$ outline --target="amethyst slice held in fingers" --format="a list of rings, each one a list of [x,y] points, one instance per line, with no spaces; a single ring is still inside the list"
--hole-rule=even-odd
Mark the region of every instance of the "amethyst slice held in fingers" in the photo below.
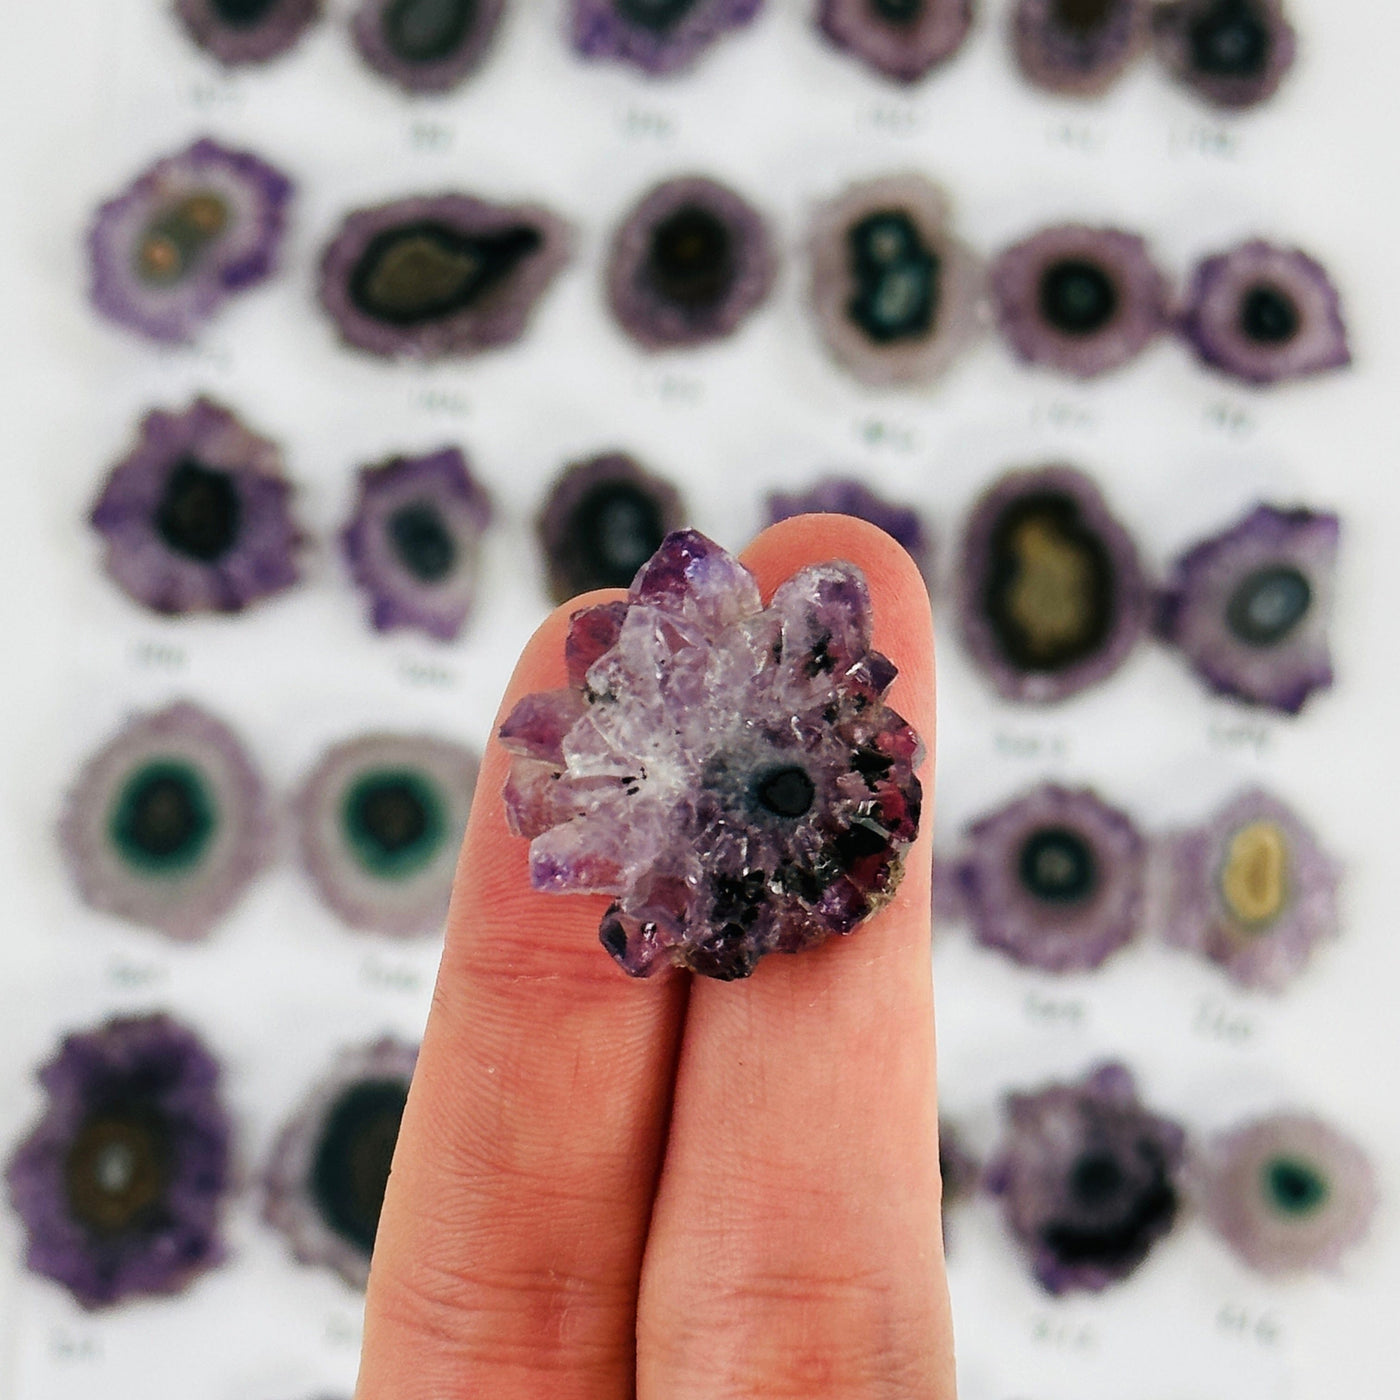
[[[345,220],[321,258],[319,298],[347,344],[384,357],[404,356],[427,360],[466,356],[512,343],[522,336],[536,305],[570,257],[570,228],[551,212],[534,205],[495,205],[464,194],[413,197],[353,212]]]
[[[763,0],[572,0],[571,32],[574,49],[586,58],[622,60],[658,78],[689,70],[709,48],[731,31],[749,24],[762,8]]]
[[[281,457],[276,444],[251,432],[230,410],[202,397],[181,413],[152,410],[142,420],[136,445],[108,474],[89,520],[106,542],[105,571],[134,601],[158,613],[175,616],[204,612],[236,613],[295,584],[300,576],[295,557],[303,537],[289,511],[292,488],[283,475]]]
[[[1289,807],[1261,790],[1243,791],[1199,829],[1174,835],[1167,848],[1167,888],[1163,931],[1166,941],[1215,962],[1239,985],[1279,992],[1308,964],[1318,943],[1335,938],[1339,928],[1338,891],[1341,867],[1320,848],[1315,836]]]
[[[1148,1112],[1139,1102],[1131,1073],[1120,1063],[1100,1065],[1078,1084],[1056,1083],[1035,1092],[1010,1094],[1006,1106],[1008,1128],[1002,1147],[986,1173],[987,1188],[1000,1197],[1007,1226],[1029,1257],[1035,1279],[1052,1295],[1077,1290],[1098,1291],[1129,1276],[1175,1224],[1180,1204],[1179,1176],[1185,1156],[1185,1134],[1178,1124]]]
[[[48,1098],[42,1119],[12,1156],[7,1171],[10,1198],[27,1232],[26,1263],[33,1272],[56,1280],[87,1309],[109,1306],[136,1295],[173,1295],[225,1257],[219,1222],[230,1183],[230,1122],[218,1094],[219,1065],[193,1032],[164,1015],[112,1020],[94,1030],[68,1035],[38,1076]]]
[[[1046,229],[1004,252],[991,270],[990,281],[1001,333],[1020,360],[1086,379],[1116,370],[1137,357],[1168,324],[1167,288],[1142,238],[1116,229],[1066,225]]]
[[[1147,0],[1018,0],[1011,21],[1012,44],[1019,69],[1028,82],[1049,92],[1085,99],[1102,95],[1112,87],[1144,49],[1148,35]]]
[[[1335,514],[1259,505],[1233,527],[1192,547],[1177,562],[1158,602],[1157,629],[1164,640],[1180,649],[1198,674],[1214,692],[1290,714],[1298,714],[1314,692],[1331,687],[1334,677],[1328,637],[1341,526]]]
[[[1134,544],[1089,478],[1073,468],[1055,466],[1006,474],[977,503],[964,530],[961,564],[960,622],[965,644],[996,689],[1008,699],[1036,703],[1056,702],[1107,678],[1123,664],[1147,628],[1150,596]]]
[[[493,42],[504,8],[504,0],[363,0],[351,23],[351,33],[360,56],[374,69],[409,93],[443,93],[456,87],[480,66]]]
[[[1171,0],[1156,7],[1151,21],[1157,54],[1173,77],[1210,103],[1224,109],[1247,109],[1274,95],[1296,59],[1297,37],[1280,0]]]
[[[291,48],[322,14],[322,0],[175,0],[175,13],[192,40],[226,67],[266,62]]]
[[[956,868],[962,908],[979,942],[1006,954],[1018,963],[1054,973],[1095,969],[1138,934],[1144,912],[1146,844],[1129,817],[1086,790],[1073,791],[1047,783],[970,826],[967,852]]]
[[[913,84],[952,58],[961,49],[971,29],[974,16],[972,0],[822,0],[816,23],[829,42],[882,76],[904,84]]]
[[[670,535],[635,580],[626,601],[576,613],[566,651],[569,687],[526,697],[513,709],[499,736],[515,757],[504,793],[511,829],[530,839],[529,868],[533,888],[551,893],[602,892],[615,897],[599,928],[602,944],[629,975],[644,976],[672,963],[724,981],[749,975],[764,953],[796,951],[853,930],[890,899],[902,876],[904,855],[918,832],[920,738],[884,701],[896,667],[871,647],[871,601],[862,575],[840,561],[803,569],[778,588],[765,609],[752,573],[703,535],[687,530]]]
[[[471,473],[461,450],[450,447],[419,457],[398,457],[360,470],[356,512],[341,534],[342,547],[354,580],[369,598],[371,620],[376,630],[417,629],[444,641],[456,638],[474,608],[480,566],[481,539],[492,517],[490,498]]]
[[[297,1260],[333,1268],[351,1288],[364,1289],[395,1146],[417,1055],[416,1048],[387,1037],[341,1055],[331,1072],[310,1094],[276,1140],[264,1180],[263,1218],[286,1237]]]
[[[182,152],[155,163],[124,192],[100,206],[88,231],[91,304],[105,317],[152,340],[168,343],[188,342],[229,296],[260,283],[274,272],[293,186],[281,172],[254,156],[203,138]]]
[[[885,500],[856,478],[831,476],[822,479],[803,492],[777,492],[769,495],[766,503],[768,524],[772,524],[801,514],[830,513],[848,515],[875,525],[903,546],[927,577],[932,568],[932,542],[922,517],[914,508]]]
[[[61,849],[80,896],[91,907],[183,940],[203,939],[234,906],[269,858],[274,832],[263,785],[235,735],[221,721],[189,703],[180,703],[132,720],[87,761],[66,797],[59,827]]]

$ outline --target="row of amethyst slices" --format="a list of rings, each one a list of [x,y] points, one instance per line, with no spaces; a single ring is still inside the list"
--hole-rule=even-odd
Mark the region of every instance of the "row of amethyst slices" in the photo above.
[[[1110,89],[1150,47],[1176,81],[1216,107],[1240,111],[1272,96],[1296,60],[1297,36],[1278,0],[1020,0],[1011,11],[1008,35],[1019,70],[1033,86],[1071,98],[1097,97]],[[509,7],[505,0],[360,0],[350,20],[350,37],[365,64],[409,93],[436,94],[453,90],[483,67]],[[587,60],[620,60],[655,78],[685,73],[722,37],[751,23],[764,8],[764,0],[568,0],[567,23],[573,49]],[[956,57],[975,26],[975,0],[817,0],[811,22],[827,42],[887,80],[915,84]],[[175,13],[192,40],[228,68],[263,63],[291,49],[323,15],[323,0],[175,0]]]
[[[860,382],[879,387],[925,387],[943,375],[993,321],[1018,360],[1082,380],[1125,367],[1165,334],[1176,334],[1202,364],[1243,383],[1262,387],[1344,368],[1351,357],[1339,294],[1321,263],[1299,249],[1255,237],[1202,259],[1178,291],[1159,268],[1145,239],[1122,229],[1070,223],[1042,229],[1001,253],[989,267],[953,231],[948,197],[922,174],[902,173],[855,183],[816,210],[807,239],[811,306],[832,359]],[[350,213],[321,253],[318,298],[346,344],[371,355],[429,360],[472,355],[518,341],[547,290],[570,260],[577,240],[571,223],[542,205],[500,204],[460,192],[406,197]],[[228,297],[266,280],[278,267],[294,188],[288,176],[256,156],[203,139],[155,164],[100,208],[89,232],[92,304],[107,318],[158,343],[188,343]],[[690,174],[663,181],[640,196],[612,234],[602,281],[609,310],[620,329],[645,352],[707,345],[735,334],[770,296],[781,261],[777,238],[760,212],[740,192],[706,176]]]

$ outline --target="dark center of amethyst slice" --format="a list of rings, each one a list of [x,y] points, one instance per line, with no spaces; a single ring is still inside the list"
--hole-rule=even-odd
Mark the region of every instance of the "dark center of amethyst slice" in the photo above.
[[[923,14],[926,0],[869,0],[871,13],[887,23],[912,26]]]
[[[696,7],[698,0],[614,0],[615,10],[621,18],[640,27],[663,33],[675,27]]]
[[[215,833],[216,821],[214,806],[202,777],[192,766],[175,760],[156,760],[136,771],[120,790],[109,819],[109,834],[118,852],[129,865],[156,875],[175,875],[186,871],[198,861]]]
[[[408,63],[433,63],[451,57],[469,34],[477,16],[478,0],[394,0],[384,10],[381,23],[384,40],[394,55]]]
[[[238,539],[242,516],[242,501],[231,473],[206,466],[192,457],[178,462],[168,479],[154,516],[155,529],[167,546],[176,553],[203,564],[215,564],[231,551]]]
[[[393,326],[414,327],[441,320],[467,308],[510,275],[521,261],[543,245],[542,233],[529,225],[520,225],[488,234],[468,233],[439,221],[423,221],[388,229],[370,240],[349,276],[348,289],[353,304],[366,315]]]
[[[1327,1179],[1308,1163],[1292,1157],[1275,1157],[1266,1162],[1262,1174],[1266,1199],[1278,1210],[1286,1216],[1297,1218],[1313,1214],[1325,1204],[1331,1193]]]
[[[451,574],[457,562],[458,552],[456,541],[437,507],[429,502],[411,502],[399,508],[389,516],[386,527],[389,539],[399,563],[417,580],[424,583],[438,583]]]
[[[211,8],[218,19],[232,28],[252,28],[259,24],[278,4],[280,0],[211,0]]]
[[[98,1110],[83,1123],[68,1150],[64,1164],[64,1187],[69,1210],[80,1224],[98,1236],[111,1236],[142,1228],[155,1220],[170,1177],[168,1131],[160,1115],[139,1105],[117,1105]]]
[[[1090,1149],[1072,1165],[1066,1182],[1067,1210],[1041,1230],[1044,1243],[1067,1265],[1096,1264],[1110,1269],[1139,1261],[1159,1236],[1164,1235],[1177,1214],[1178,1198],[1161,1151],[1153,1142],[1141,1141],[1133,1160],[1125,1160],[1106,1150]]]
[[[146,228],[136,246],[135,271],[141,281],[151,286],[164,287],[175,285],[185,278],[197,264],[208,245],[227,229],[229,211],[223,199],[212,192],[205,191],[189,195],[176,204],[158,212]]]
[[[407,1093],[407,1085],[398,1081],[372,1081],[355,1084],[332,1107],[313,1161],[310,1188],[324,1220],[333,1231],[368,1255],[372,1251]]]
[[[627,587],[659,547],[667,532],[659,503],[646,492],[626,482],[604,482],[584,496],[574,512],[570,527],[578,554],[585,561],[592,587]]]
[[[1224,78],[1253,78],[1263,73],[1269,61],[1272,39],[1268,25],[1250,0],[1216,0],[1190,26],[1188,39],[1192,62],[1201,73]]]
[[[1056,26],[1079,35],[1088,35],[1104,27],[1120,0],[1052,0],[1051,19]]]
[[[1225,614],[1227,626],[1237,639],[1249,646],[1265,648],[1279,644],[1299,625],[1309,612],[1312,601],[1312,587],[1306,575],[1291,565],[1272,565],[1251,573],[1234,589],[1227,603]]]
[[[1293,339],[1301,327],[1301,317],[1296,302],[1283,289],[1269,285],[1259,285],[1249,289],[1240,301],[1239,328],[1248,339],[1258,344],[1270,346],[1282,345]]]
[[[848,306],[848,315],[873,341],[883,344],[925,336],[932,326],[938,309],[940,260],[924,243],[912,218],[899,210],[874,211],[852,226],[847,236],[851,268],[856,288]]]
[[[756,777],[753,790],[755,800],[766,811],[781,818],[794,819],[804,816],[812,807],[815,797],[815,785],[805,769],[795,765],[786,765],[767,770]]]
[[[724,220],[711,211],[696,205],[686,205],[659,222],[652,235],[645,266],[647,281],[666,299],[686,308],[698,310],[719,303],[731,287],[735,273],[734,241],[732,231]]]
[[[1038,900],[1054,905],[1077,904],[1092,895],[1097,885],[1097,863],[1091,846],[1082,836],[1066,827],[1049,827],[1034,832],[1022,846],[1018,861],[1018,877],[1022,886]]]
[[[343,826],[352,853],[363,869],[378,877],[390,879],[407,878],[433,859],[446,832],[446,816],[441,798],[433,785],[418,773],[408,769],[369,772],[352,785],[345,798],[342,813]]]
[[[1074,1165],[1070,1175],[1070,1193],[1078,1204],[1094,1209],[1103,1207],[1122,1191],[1127,1182],[1123,1169],[1111,1152],[1091,1153],[1082,1156]]]
[[[1038,292],[1038,302],[1042,317],[1055,329],[1070,336],[1091,336],[1104,329],[1116,316],[1120,303],[1120,296],[1114,280],[1101,265],[1084,259],[1068,258],[1049,265],[1041,276]]]

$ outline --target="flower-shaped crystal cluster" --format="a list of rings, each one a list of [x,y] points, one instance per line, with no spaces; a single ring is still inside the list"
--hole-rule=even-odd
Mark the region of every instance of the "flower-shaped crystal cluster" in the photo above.
[[[903,873],[903,856],[917,834],[921,803],[919,736],[884,700],[897,668],[871,646],[871,602],[864,579],[852,565],[836,562],[805,568],[777,589],[766,609],[750,571],[700,533],[674,532],[636,578],[626,600],[582,610],[572,621],[566,652],[570,685],[522,699],[502,727],[501,740],[516,756],[504,793],[512,830],[531,839],[529,867],[534,888],[557,893],[603,892],[615,897],[600,926],[601,942],[627,973],[641,977],[672,963],[724,981],[749,975],[768,951],[794,952],[855,928],[891,897]]]

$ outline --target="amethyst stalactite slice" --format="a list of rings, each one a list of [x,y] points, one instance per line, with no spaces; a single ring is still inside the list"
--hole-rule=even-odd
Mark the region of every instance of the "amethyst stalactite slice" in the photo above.
[[[975,18],[972,0],[823,0],[816,23],[833,47],[848,53],[871,70],[897,83],[914,84],[954,57],[965,43]]]
[[[1174,78],[1214,106],[1229,110],[1248,109],[1273,96],[1296,61],[1297,37],[1280,0],[1171,0],[1158,6],[1152,16],[1153,38],[1159,58]]]
[[[193,41],[226,67],[263,63],[280,55],[295,45],[310,26],[321,17],[323,0],[175,0],[175,14]]]
[[[1145,0],[1019,0],[1011,20],[1012,47],[1021,73],[1032,85],[1066,97],[1091,98],[1105,94],[1143,51],[1148,37],[1148,9]]]
[[[673,964],[723,981],[748,976],[766,952],[795,952],[854,929],[890,899],[903,875],[903,857],[917,835],[922,796],[915,770],[923,755],[919,736],[883,701],[897,668],[871,646],[871,601],[862,575],[839,561],[805,568],[778,589],[765,609],[750,571],[703,535],[684,530],[670,535],[635,580],[626,601],[586,609],[574,616],[567,647],[570,686],[522,699],[501,729],[501,741],[516,756],[504,792],[511,830],[530,839],[529,871],[535,889],[559,893],[606,893],[615,897],[599,928],[602,944],[629,975],[645,976]]]
[[[369,66],[409,93],[443,93],[455,88],[482,64],[492,44],[504,9],[504,0],[363,0],[350,25],[357,51]]]
[[[656,78],[669,76],[690,70],[709,49],[729,32],[749,24],[762,8],[763,0],[572,0],[571,32],[574,49],[585,58],[620,60]]]

